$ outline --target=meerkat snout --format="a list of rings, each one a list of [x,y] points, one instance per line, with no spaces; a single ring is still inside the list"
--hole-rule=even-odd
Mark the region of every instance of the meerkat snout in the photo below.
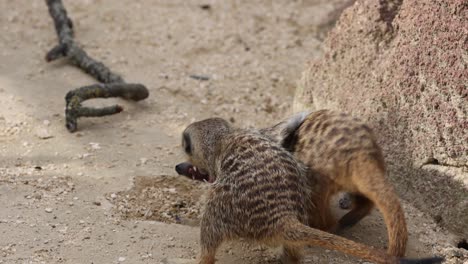
[[[192,175],[193,173],[193,166],[191,163],[187,162],[184,162],[177,164],[175,167],[176,172],[180,175],[183,175],[188,177]]]

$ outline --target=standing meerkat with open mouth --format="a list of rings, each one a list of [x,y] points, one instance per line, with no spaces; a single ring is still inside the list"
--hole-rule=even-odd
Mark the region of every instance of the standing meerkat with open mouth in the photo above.
[[[207,199],[201,221],[201,249],[200,264],[214,264],[217,249],[223,241],[240,238],[276,246],[282,245],[284,249],[282,257],[284,263],[299,263],[301,258],[301,250],[304,245],[313,245],[336,250],[378,263],[441,263],[441,258],[414,260],[403,259],[335,235],[306,226],[315,207],[310,197],[317,189],[307,177],[306,167],[294,159],[293,155],[267,137],[255,131],[234,128],[226,121],[219,118],[212,118],[190,124],[183,133],[182,146],[190,161],[180,164],[175,167],[178,173],[212,183],[207,194]]]
[[[346,114],[327,110],[321,110],[314,112],[297,114],[288,119],[269,128],[262,129],[259,131],[278,142],[305,164],[319,173],[323,177],[319,183],[322,187],[319,194],[312,197],[319,209],[321,218],[316,218],[316,222],[312,226],[328,231],[339,231],[354,225],[371,212],[374,205],[382,212],[387,229],[389,242],[388,253],[397,256],[404,256],[408,237],[404,213],[397,195],[392,185],[385,177],[385,164],[382,152],[376,141],[374,134],[367,124],[361,120]],[[337,222],[332,216],[329,206],[331,197],[341,191],[351,193],[353,198],[353,208]],[[313,174],[309,178],[316,182],[317,175]]]

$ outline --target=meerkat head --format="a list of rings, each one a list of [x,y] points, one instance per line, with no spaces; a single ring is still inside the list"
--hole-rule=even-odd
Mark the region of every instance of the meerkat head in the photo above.
[[[220,141],[226,134],[230,132],[232,128],[226,120],[219,118],[211,118],[190,124],[184,131],[182,135],[182,147],[188,158],[188,162],[179,163],[175,168],[178,174],[183,175],[196,180],[211,182],[215,181],[214,166],[217,154],[216,151],[219,146]]]

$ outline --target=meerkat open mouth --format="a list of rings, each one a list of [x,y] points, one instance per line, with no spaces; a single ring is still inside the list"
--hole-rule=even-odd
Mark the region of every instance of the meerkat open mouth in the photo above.
[[[175,169],[178,174],[181,175],[185,176],[193,180],[203,181],[204,182],[213,183],[214,179],[207,173],[188,162],[184,162],[177,165],[176,165]]]

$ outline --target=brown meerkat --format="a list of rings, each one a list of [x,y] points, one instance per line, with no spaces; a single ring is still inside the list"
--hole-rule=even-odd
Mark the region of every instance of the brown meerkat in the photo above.
[[[322,186],[321,193],[312,198],[319,208],[322,216],[313,226],[328,231],[339,231],[354,225],[371,212],[375,204],[383,215],[388,234],[388,253],[397,256],[404,256],[408,237],[404,213],[397,195],[392,185],[385,177],[386,172],[384,158],[381,150],[372,131],[366,123],[359,119],[346,114],[328,110],[322,110],[310,113],[300,113],[269,128],[259,130],[281,144],[297,158],[308,166],[317,171],[320,175],[325,176],[320,182]],[[331,197],[341,191],[349,192],[352,199],[352,209],[337,222],[332,216],[329,206]],[[346,201],[341,200],[339,205],[346,208]],[[310,176],[316,182],[316,174]]]
[[[225,119],[212,118],[190,124],[184,131],[182,138],[182,145],[190,163],[182,163],[176,166],[177,173],[212,182],[209,188],[203,214],[201,220],[201,253],[199,264],[214,264],[217,249],[223,241],[240,238],[275,246],[282,245],[284,249],[282,258],[284,263],[299,263],[301,256],[301,248],[305,245],[313,245],[339,251],[378,263],[441,263],[441,258],[410,260],[389,255],[383,251],[366,246],[336,235],[312,228],[306,225],[314,206],[310,197],[312,192],[316,191],[307,176],[306,167],[296,160],[292,154],[266,136],[254,131],[233,128]]]

